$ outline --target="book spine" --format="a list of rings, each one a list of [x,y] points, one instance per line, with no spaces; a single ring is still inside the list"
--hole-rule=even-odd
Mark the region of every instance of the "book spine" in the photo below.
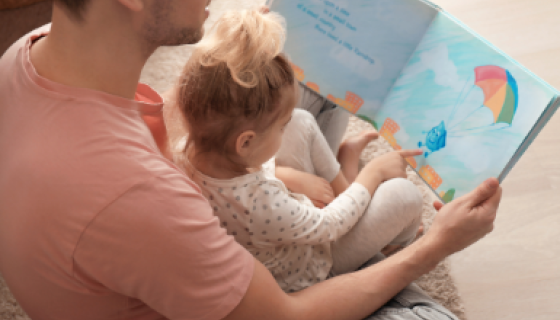
[[[544,127],[556,112],[560,105],[560,97],[556,96],[549,104],[545,112],[541,115],[539,119],[529,133],[518,149],[508,163],[498,178],[499,182],[501,183],[513,168],[520,158],[526,151]]]
[[[436,10],[443,11],[443,9],[439,6],[428,0],[419,0],[421,1],[436,9]]]

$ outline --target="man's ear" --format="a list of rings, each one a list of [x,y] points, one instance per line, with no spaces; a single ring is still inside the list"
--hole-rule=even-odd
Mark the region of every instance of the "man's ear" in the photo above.
[[[244,157],[245,157],[249,156],[252,151],[252,148],[255,142],[256,134],[253,130],[248,130],[241,133],[236,140],[236,152],[239,156]]]
[[[145,1],[143,0],[116,0],[120,3],[127,8],[133,11],[138,12],[144,9],[145,3]]]

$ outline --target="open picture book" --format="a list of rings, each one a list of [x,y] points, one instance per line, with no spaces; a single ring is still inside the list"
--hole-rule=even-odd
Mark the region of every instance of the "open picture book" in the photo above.
[[[494,177],[503,180],[559,106],[559,92],[440,8],[426,1],[417,0],[268,0],[269,8],[285,17],[288,31],[285,52],[292,61],[297,79],[326,98],[373,125],[395,150],[423,148],[424,155],[406,159],[409,163],[442,201],[448,202],[469,192],[489,177]]]

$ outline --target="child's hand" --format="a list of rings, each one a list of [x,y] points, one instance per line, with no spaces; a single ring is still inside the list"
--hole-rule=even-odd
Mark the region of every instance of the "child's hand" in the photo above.
[[[401,150],[388,153],[380,156],[370,161],[363,170],[373,170],[378,174],[382,181],[385,181],[396,178],[407,178],[406,169],[408,165],[406,158],[408,157],[417,156],[422,154],[424,152],[421,150]]]
[[[301,172],[294,170],[296,172],[300,175],[299,179],[300,183],[296,184],[296,189],[291,189],[293,192],[303,194],[307,196],[313,203],[317,208],[323,208],[334,200],[334,193],[332,188],[328,181],[322,178],[309,173]]]
[[[276,177],[282,181],[291,192],[307,195],[317,208],[323,208],[334,200],[334,192],[329,182],[322,178],[317,176],[290,168],[282,167],[276,167]]]
[[[375,158],[368,163],[366,165],[359,174],[355,181],[356,182],[361,184],[368,189],[371,195],[373,195],[380,184],[388,180],[396,178],[406,178],[407,176],[406,169],[408,164],[407,163],[406,158],[416,156],[423,154],[423,150],[401,150],[388,153]]]

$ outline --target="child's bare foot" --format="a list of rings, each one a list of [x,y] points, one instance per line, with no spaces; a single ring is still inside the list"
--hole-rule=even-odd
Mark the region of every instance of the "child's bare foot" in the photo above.
[[[349,183],[352,183],[356,178],[359,172],[359,160],[362,152],[369,142],[378,137],[378,132],[371,130],[363,132],[356,136],[347,139],[341,143],[339,150],[337,159],[341,165],[341,170]]]
[[[402,245],[390,245],[390,244],[386,246],[381,250],[381,253],[387,257],[394,254],[404,248]],[[415,241],[423,235],[424,230],[424,226],[420,225],[416,235]]]

